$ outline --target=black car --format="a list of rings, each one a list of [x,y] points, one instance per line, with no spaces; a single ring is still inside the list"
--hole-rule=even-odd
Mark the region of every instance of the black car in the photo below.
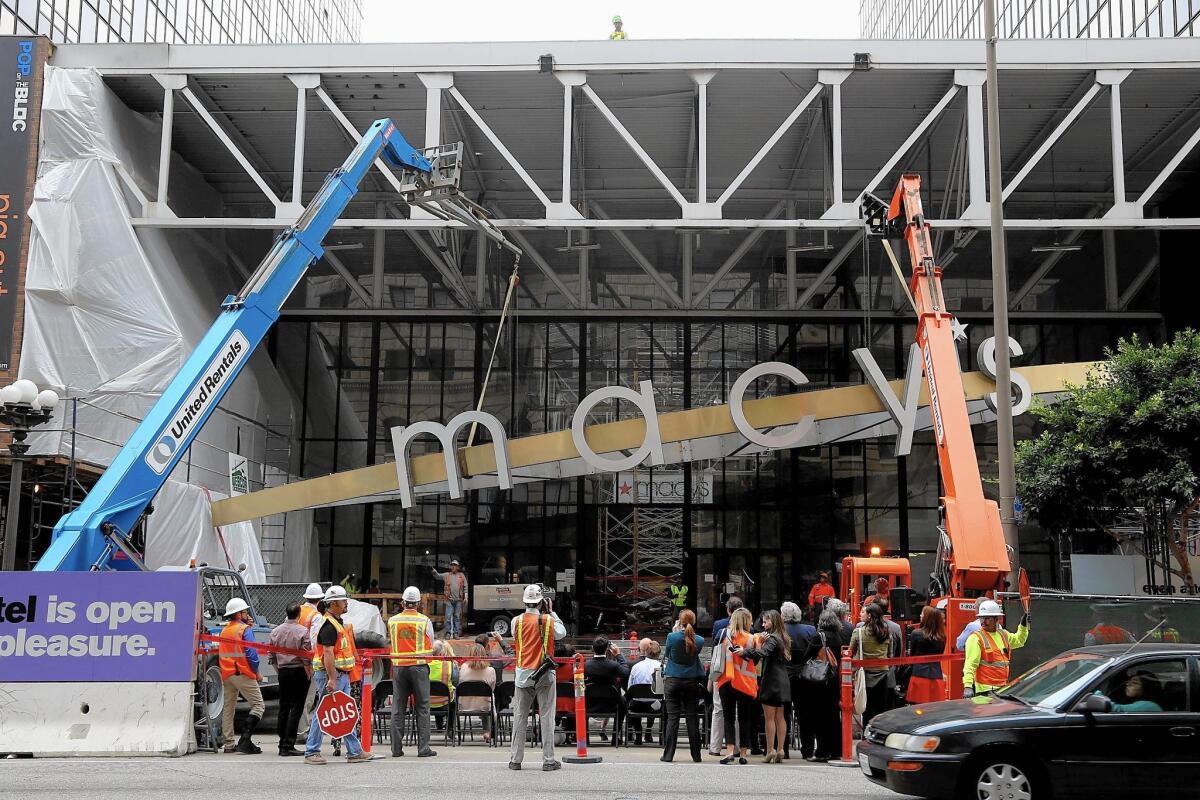
[[[857,749],[860,767],[871,780],[903,794],[940,798],[970,798],[974,800],[1038,800],[1069,797],[1116,798],[1153,797],[1157,800],[1200,797],[1200,644],[1099,645],[1067,651],[1031,670],[993,696],[919,705],[883,713],[871,720]]]

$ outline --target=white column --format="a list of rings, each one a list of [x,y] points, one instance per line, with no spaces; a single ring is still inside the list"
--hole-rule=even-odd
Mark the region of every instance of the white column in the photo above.
[[[320,76],[315,74],[297,74],[287,76],[296,88],[297,96],[291,202],[282,204],[279,210],[279,216],[290,215],[298,216],[303,210],[303,184],[305,160],[307,104],[307,91],[320,85]]]
[[[1132,207],[1136,204],[1129,203],[1126,195],[1121,98],[1121,83],[1132,71],[1119,70],[1098,70],[1096,78],[1098,84],[1108,85],[1110,93],[1110,135],[1112,162],[1114,202],[1113,207],[1105,216],[1120,217],[1138,216]],[[1117,299],[1113,297],[1114,305]]]
[[[986,155],[984,126],[984,87],[986,80],[986,72],[981,70],[955,70],[955,84],[967,87],[967,160],[969,201],[962,217],[970,219],[987,217],[989,213],[986,192]]]
[[[443,90],[448,89],[455,83],[453,73],[418,73],[418,77],[426,89],[426,106],[424,140],[423,148],[429,148],[442,143],[441,121],[442,111],[441,94]],[[424,209],[414,206],[410,208],[411,219],[432,219],[433,215]]]
[[[830,218],[837,217],[858,217],[858,209],[852,204],[845,201],[844,192],[842,132],[841,86],[852,72],[848,70],[818,70],[818,82],[831,88],[830,112],[831,130],[832,196],[831,207],[821,216]]]
[[[186,86],[187,76],[175,74],[156,74],[154,77],[164,90],[160,152],[156,197],[153,202],[146,203],[143,209],[143,217],[175,217],[168,204],[168,196],[173,133],[174,92]]]
[[[548,219],[579,219],[583,217],[572,204],[571,179],[572,178],[574,89],[586,82],[586,72],[555,71],[555,76],[563,86],[563,105],[562,156],[562,189],[560,203],[546,203],[546,215]]]

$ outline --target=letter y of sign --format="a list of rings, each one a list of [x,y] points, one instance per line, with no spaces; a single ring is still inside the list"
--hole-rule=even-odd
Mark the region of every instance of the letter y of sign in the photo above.
[[[915,429],[920,390],[922,385],[922,359],[919,344],[912,343],[909,350],[905,380],[903,402],[896,396],[869,349],[865,348],[855,349],[852,354],[872,388],[883,403],[889,415],[898,427],[895,444],[894,456],[909,456]]]

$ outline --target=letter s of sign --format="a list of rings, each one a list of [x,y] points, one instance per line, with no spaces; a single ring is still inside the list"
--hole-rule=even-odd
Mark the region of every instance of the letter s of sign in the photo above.
[[[1022,414],[1028,409],[1032,398],[1032,389],[1027,379],[1017,371],[1013,370],[1010,373],[1011,384],[1017,389],[1017,398],[1013,405],[1012,412],[1014,416]],[[995,337],[989,337],[980,344],[977,350],[977,361],[982,372],[992,380],[996,380]],[[1023,349],[1015,338],[1009,337],[1009,351],[1014,356],[1023,356]],[[993,392],[985,395],[984,399],[987,406],[993,412],[997,410],[997,393]]]
[[[402,508],[411,508],[413,504],[413,491],[409,469],[407,452],[412,439],[423,434],[431,434],[437,437],[442,445],[449,493],[451,498],[462,498],[462,492],[455,440],[458,431],[469,423],[476,423],[486,429],[491,435],[499,487],[506,490],[512,488],[506,432],[499,419],[490,413],[472,410],[459,413],[445,425],[430,421],[422,421],[406,427],[396,427],[391,429]]]
[[[811,415],[807,415],[789,429],[773,433],[762,433],[749,423],[745,415],[743,404],[745,391],[755,379],[768,375],[783,376],[798,386],[808,383],[806,376],[797,368],[784,362],[765,362],[754,366],[742,373],[735,381],[731,388],[728,402],[731,415],[736,428],[750,442],[771,449],[786,448],[798,445],[815,427],[815,418]]]
[[[633,469],[647,459],[652,466],[664,464],[665,459],[651,381],[640,381],[640,391],[618,386],[605,387],[589,393],[576,408],[572,419],[571,432],[573,442],[577,450],[586,463],[599,470],[616,472]],[[587,442],[585,436],[585,427],[588,416],[592,408],[602,402],[609,399],[630,401],[640,410],[645,420],[646,428],[642,444],[629,456],[621,458],[609,458],[598,455]]]

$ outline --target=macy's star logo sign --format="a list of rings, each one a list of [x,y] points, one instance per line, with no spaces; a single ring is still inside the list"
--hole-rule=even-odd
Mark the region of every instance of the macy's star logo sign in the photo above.
[[[632,485],[627,481],[623,481],[619,486],[618,489],[620,495],[628,495],[632,489]]]

